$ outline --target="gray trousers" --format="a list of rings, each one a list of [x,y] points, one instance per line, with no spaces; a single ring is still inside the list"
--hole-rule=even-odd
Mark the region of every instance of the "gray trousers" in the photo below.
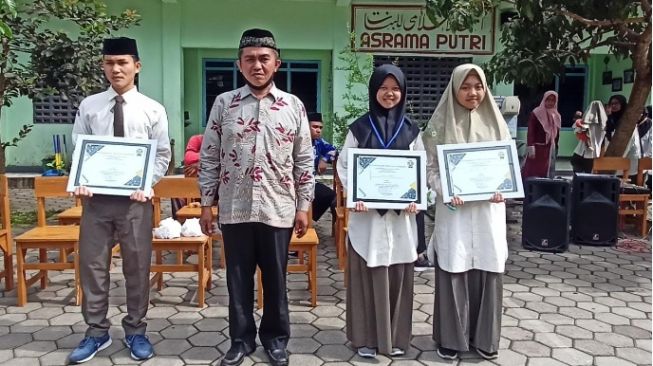
[[[502,283],[503,274],[478,270],[472,270],[460,273],[452,273],[444,271],[436,265],[436,282],[433,327],[433,338],[439,346],[459,351],[469,351],[471,346],[487,352],[498,352],[500,338],[503,288]]]
[[[389,355],[393,348],[399,348],[405,351],[409,349],[412,332],[412,324],[414,277],[414,263],[409,263],[375,267],[367,267],[367,263],[353,248],[349,241],[347,258],[348,270],[346,295],[347,301],[346,331],[348,339],[356,349],[365,346],[378,349],[379,353]]]
[[[143,320],[148,309],[150,285],[149,279],[152,254],[152,221],[153,209],[151,201],[144,203],[133,201],[126,197],[96,195],[83,201],[83,214],[81,219],[79,248],[81,285],[83,293],[82,312],[85,321],[89,327],[85,335],[96,337],[106,335],[111,324],[107,317],[109,302],[111,250],[115,243],[119,243],[123,261],[122,265],[125,282],[128,315],[123,318],[122,323],[126,335],[145,334],[146,324]]]

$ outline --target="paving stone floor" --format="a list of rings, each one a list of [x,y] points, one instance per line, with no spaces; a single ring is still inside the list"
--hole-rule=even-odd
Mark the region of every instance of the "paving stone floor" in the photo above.
[[[528,251],[521,249],[520,205],[509,208],[509,236],[510,254],[504,278],[504,308],[499,358],[491,362],[482,360],[472,353],[463,354],[459,361],[444,361],[437,356],[432,338],[432,316],[434,297],[434,271],[415,272],[414,320],[412,346],[403,357],[391,358],[380,356],[373,360],[361,359],[347,343],[345,333],[345,292],[342,272],[338,270],[328,214],[317,227],[321,241],[318,260],[318,307],[309,307],[306,275],[290,274],[288,282],[291,316],[292,337],[288,346],[292,366],[329,365],[479,365],[542,366],[575,365],[619,366],[651,364],[651,251],[650,238],[626,249],[605,247],[571,246],[569,251],[557,255]],[[156,357],[143,363],[147,365],[213,365],[229,349],[227,310],[228,300],[224,269],[213,271],[213,287],[207,295],[208,306],[202,309],[196,307],[196,283],[191,275],[176,273],[165,276],[165,288],[161,291],[152,290],[148,315],[148,334],[155,347]],[[50,283],[46,289],[30,288],[28,306],[15,307],[15,291],[0,292],[0,365],[64,365],[69,352],[82,338],[86,327],[78,307],[73,305],[72,271],[54,272],[49,275]],[[114,343],[95,357],[88,365],[124,365],[135,364],[122,342],[123,332],[119,322],[126,313],[124,286],[120,258],[114,258],[109,315]],[[12,189],[12,207],[35,208],[30,189]],[[263,365],[268,361],[260,346],[242,365]],[[71,204],[71,200],[63,199],[48,207],[52,209]],[[218,268],[219,250],[216,246],[214,268]],[[27,228],[16,227],[19,233]]]

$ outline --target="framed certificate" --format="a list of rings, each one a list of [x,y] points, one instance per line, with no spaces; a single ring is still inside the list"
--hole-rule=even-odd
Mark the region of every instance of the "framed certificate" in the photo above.
[[[71,170],[66,191],[73,192],[77,186],[84,186],[88,188],[95,194],[102,194],[122,196],[128,196],[137,190],[141,190],[148,194],[151,188],[154,163],[157,145],[156,140],[133,139],[120,137],[87,135],[79,135],[73,153]]]
[[[348,162],[347,207],[354,208],[357,201],[364,201],[368,208],[391,209],[404,209],[410,202],[415,202],[418,209],[426,209],[427,205],[426,192],[426,155],[424,151],[397,150],[363,149],[348,149]]]
[[[495,192],[500,192],[504,198],[523,198],[524,194],[519,162],[515,144],[513,140],[507,141],[485,142],[473,143],[438,145],[437,149],[443,196],[443,202],[448,203],[455,194],[465,201],[488,201]]]

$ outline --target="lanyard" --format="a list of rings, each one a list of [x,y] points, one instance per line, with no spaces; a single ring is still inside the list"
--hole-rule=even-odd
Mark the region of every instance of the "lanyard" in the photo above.
[[[378,140],[383,147],[384,149],[388,149],[389,145],[390,147],[396,139],[404,123],[404,117],[402,117],[401,121],[396,130],[394,134],[390,140],[387,144],[384,141],[375,125],[372,120],[371,115],[368,115],[369,121],[372,128]]]

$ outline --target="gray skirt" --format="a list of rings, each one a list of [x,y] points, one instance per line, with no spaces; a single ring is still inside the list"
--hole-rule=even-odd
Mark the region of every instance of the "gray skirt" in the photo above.
[[[436,265],[436,282],[433,327],[433,338],[439,346],[459,351],[470,351],[470,346],[488,352],[498,352],[500,338],[502,307],[502,273],[497,273],[478,270],[472,270],[461,273],[452,273],[444,271]]]
[[[347,301],[346,330],[348,339],[355,348],[366,347],[377,348],[377,352],[388,355],[394,347],[405,351],[409,348],[412,332],[412,313],[414,280],[413,263],[392,265],[388,267],[367,267],[366,261],[348,244]]]

